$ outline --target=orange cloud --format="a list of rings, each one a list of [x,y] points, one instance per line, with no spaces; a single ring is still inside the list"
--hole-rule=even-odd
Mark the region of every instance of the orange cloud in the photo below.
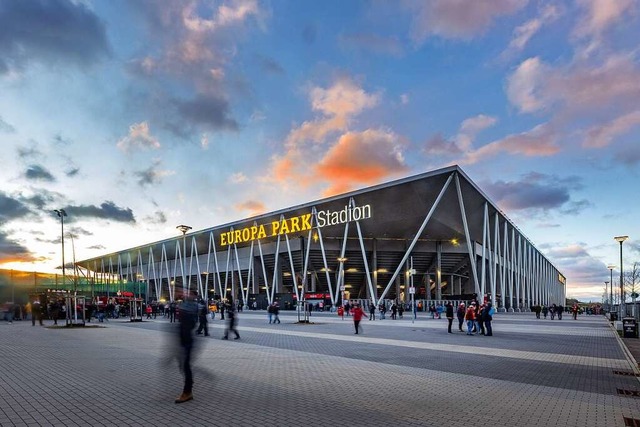
[[[379,130],[369,129],[363,132],[350,132],[340,137],[337,143],[332,147],[315,167],[315,173],[319,179],[330,182],[329,188],[324,192],[325,196],[341,193],[349,190],[358,185],[375,183],[389,176],[402,172],[407,169],[402,152],[403,144],[398,136],[390,132]]]
[[[295,182],[300,185],[307,186],[314,178],[312,172],[312,161],[325,155],[325,144],[337,134],[347,131],[352,118],[366,109],[374,107],[379,101],[379,95],[368,93],[352,80],[345,77],[337,79],[329,88],[314,87],[309,90],[309,99],[311,107],[314,111],[320,112],[321,116],[313,119],[291,129],[284,143],[285,150],[283,154],[273,156],[272,161],[273,179],[281,183]]]
[[[244,212],[248,210],[248,216],[251,217],[264,213],[266,210],[266,206],[261,202],[253,200],[249,200],[235,205],[236,210]]]

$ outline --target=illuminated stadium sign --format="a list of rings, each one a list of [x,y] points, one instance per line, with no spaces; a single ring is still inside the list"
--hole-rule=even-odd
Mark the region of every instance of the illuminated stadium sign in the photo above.
[[[220,234],[220,245],[223,246],[242,243],[264,238],[284,235],[311,230],[312,226],[312,214],[310,213],[263,224],[257,224],[239,229],[224,232]],[[371,218],[371,212],[372,210],[370,205],[366,205],[359,207],[346,206],[341,210],[336,211],[326,210],[321,210],[316,213],[316,222],[315,226],[318,228],[342,224],[363,219]]]

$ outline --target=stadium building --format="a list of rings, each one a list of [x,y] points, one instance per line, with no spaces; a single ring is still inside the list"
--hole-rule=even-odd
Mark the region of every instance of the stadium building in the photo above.
[[[225,298],[263,307],[276,300],[286,307],[293,307],[296,301],[311,301],[332,308],[347,300],[360,300],[377,304],[382,300],[410,301],[412,297],[424,304],[484,297],[501,310],[527,310],[535,304],[565,304],[566,280],[560,272],[457,165],[425,173],[194,232],[183,228],[183,235],[77,262],[83,274],[96,290],[128,287],[147,300],[174,300],[176,287],[194,288],[209,298]]]

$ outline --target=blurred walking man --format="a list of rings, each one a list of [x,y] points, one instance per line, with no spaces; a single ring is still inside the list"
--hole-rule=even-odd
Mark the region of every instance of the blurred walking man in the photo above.
[[[193,379],[191,367],[191,360],[194,344],[193,330],[195,327],[197,319],[197,306],[194,301],[194,296],[187,292],[179,308],[179,341],[181,352],[181,369],[184,375],[184,385],[182,394],[175,399],[175,403],[182,403],[193,399],[192,389],[193,385]]]

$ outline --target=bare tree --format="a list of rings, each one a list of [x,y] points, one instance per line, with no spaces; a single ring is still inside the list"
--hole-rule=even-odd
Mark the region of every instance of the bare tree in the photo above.
[[[631,269],[625,273],[624,281],[626,292],[631,296],[633,304],[632,313],[635,317],[635,306],[636,298],[639,296],[637,291],[640,286],[640,265],[638,262],[634,262]]]

